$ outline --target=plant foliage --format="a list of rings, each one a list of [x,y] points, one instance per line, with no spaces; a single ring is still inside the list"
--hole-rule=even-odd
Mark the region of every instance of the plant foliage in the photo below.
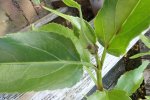
[[[88,98],[87,100],[121,100],[119,99],[124,100],[131,100],[131,99],[126,93],[126,92],[119,90],[113,90],[109,91],[102,91],[104,92],[97,91]]]
[[[83,19],[82,14],[81,7],[78,3],[73,0],[63,0],[64,3],[69,6],[75,8],[79,10],[80,17],[76,17],[69,15],[64,14],[52,9],[43,6],[43,8],[71,22],[72,26],[70,29],[59,24],[53,23],[48,24],[41,27],[33,31],[22,33],[17,33],[4,36],[0,38],[0,50],[1,54],[0,61],[0,92],[18,92],[37,91],[49,89],[59,89],[72,86],[78,82],[82,76],[83,72],[83,65],[95,83],[98,90],[92,95],[87,100],[120,100],[120,96],[122,100],[131,100],[129,96],[139,87],[143,79],[143,72],[149,62],[145,62],[138,68],[134,70],[128,72],[121,76],[115,88],[109,91],[105,90],[103,86],[102,77],[102,71],[106,56],[106,53],[109,53],[115,56],[119,56],[125,53],[127,47],[131,40],[132,40],[142,32],[149,27],[150,23],[150,0],[105,0],[104,4],[102,8],[98,13],[94,20],[94,26],[92,27],[88,22]],[[100,58],[98,54],[98,50],[97,41],[104,47],[101,57]],[[149,47],[149,41],[146,37],[142,37],[144,43]],[[96,65],[90,62],[90,57],[91,55],[96,59]],[[91,68],[95,70],[96,74],[96,78],[92,73]]]
[[[115,89],[122,90],[126,91],[127,92],[129,96],[133,94],[131,93],[137,92],[135,91],[139,88],[143,81],[143,72],[145,68],[146,68],[149,63],[148,61],[144,61],[146,62],[142,62],[144,63],[138,68],[134,70],[132,70],[128,72],[127,72],[119,78],[119,79],[116,86],[115,85]]]
[[[100,10],[96,18],[95,19],[95,26],[96,34],[98,38],[99,41],[102,45],[107,47],[107,51],[112,54],[116,56],[120,56],[120,55],[125,53],[127,47],[130,41],[137,36],[144,30],[148,28],[150,23],[150,0],[105,0],[103,8]]]
[[[82,75],[82,67],[81,60],[74,45],[71,40],[63,36],[54,33],[42,32],[28,32],[24,33],[19,33],[15,34],[7,35],[1,38],[0,39],[0,50],[1,54],[0,61],[0,92],[14,92],[37,91],[47,89],[55,89],[67,87],[70,87],[80,80],[80,78]]]
[[[150,49],[150,38],[143,35],[141,35],[140,38],[142,41],[147,47],[148,48]],[[149,55],[150,55],[150,51],[142,53],[139,53],[129,58],[133,59],[144,56]]]

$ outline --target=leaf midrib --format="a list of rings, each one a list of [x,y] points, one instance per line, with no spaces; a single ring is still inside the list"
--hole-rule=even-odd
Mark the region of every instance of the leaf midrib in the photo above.
[[[71,61],[62,60],[58,61],[41,61],[35,62],[37,61],[29,62],[6,62],[0,63],[0,67],[2,65],[7,65],[11,64],[9,65],[16,64],[23,64],[21,65],[28,64],[34,64],[39,63],[37,64],[47,63],[56,64],[54,63],[59,64],[67,64],[80,65],[89,65],[93,66],[91,63],[78,61]]]
[[[130,13],[126,18],[123,23],[121,27],[123,27],[126,23],[128,19],[133,13],[138,6],[141,1],[142,0],[139,0],[136,5],[135,5]],[[116,25],[115,26],[116,28]]]
[[[20,43],[14,42],[13,44],[20,45],[24,46],[22,45],[27,46],[36,50],[40,51],[49,55],[55,58],[60,61],[61,60],[63,60],[59,58],[55,55],[45,50],[39,48],[31,45],[27,43],[22,42]],[[47,38],[52,39],[56,41],[58,41],[56,42],[62,45],[60,46],[63,46],[66,50],[74,59],[78,60],[65,46],[64,44],[57,40],[53,38],[49,37]]]
[[[63,46],[66,50],[74,59],[78,60],[66,47],[64,44],[56,39],[49,37],[48,38],[56,40],[57,42]]]
[[[109,45],[113,39],[117,36],[118,36],[119,30],[122,30],[120,29],[124,26],[128,19],[132,14],[138,6],[141,1],[141,0],[138,1],[136,5],[135,5],[130,13],[129,15],[128,13],[128,15],[124,21],[123,21],[121,26],[119,26],[121,27],[116,30],[116,12],[117,7],[118,3],[119,0],[117,0],[115,11],[115,20],[114,18],[115,22],[115,30],[117,31],[114,32],[112,36],[108,42],[107,46],[108,45]]]

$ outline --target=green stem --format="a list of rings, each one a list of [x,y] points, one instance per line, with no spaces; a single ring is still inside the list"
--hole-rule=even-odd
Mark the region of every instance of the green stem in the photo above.
[[[101,61],[100,59],[97,52],[96,57],[97,69],[99,70],[96,71],[97,79],[97,86],[98,90],[103,91],[103,87],[102,78],[102,70],[105,59],[106,55],[106,48],[104,48],[104,50],[102,54]]]
[[[99,70],[96,70],[97,82],[96,86],[97,84],[97,89],[101,91],[103,91],[102,77],[101,72],[103,71],[99,68],[101,68],[101,62],[99,58],[98,54],[96,54],[96,58],[97,68]]]
[[[101,61],[101,69],[102,69],[106,56],[106,48],[104,48],[104,50],[102,54]]]
[[[97,82],[96,86],[97,84],[97,89],[101,91],[103,91],[103,85],[102,81],[101,70],[99,70],[96,72],[97,78]]]

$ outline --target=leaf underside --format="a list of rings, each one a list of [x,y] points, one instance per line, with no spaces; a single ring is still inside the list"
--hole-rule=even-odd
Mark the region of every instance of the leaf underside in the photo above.
[[[81,26],[81,20],[83,20],[78,17],[76,17],[64,14],[52,9],[46,7],[42,7],[45,9],[63,18],[71,22],[74,27],[78,30],[80,36],[79,37],[84,48],[85,48],[89,45],[89,41],[94,44],[95,42],[96,44],[96,38],[94,29],[90,26],[92,25],[88,25],[90,24],[84,20]],[[82,26],[82,30],[81,28]],[[75,34],[77,34],[76,32]]]
[[[80,55],[80,56],[82,60],[82,61],[89,62],[90,62],[90,58],[89,53],[87,50],[88,49],[83,48],[83,47],[79,40],[74,34],[74,32],[70,29],[59,24],[54,23],[50,23],[46,25],[44,25],[38,29],[38,31],[51,32],[58,33],[56,34],[62,35],[66,37],[71,39]]]
[[[19,33],[7,35],[3,37],[0,38],[0,50],[1,54],[0,59],[0,92],[18,92],[35,91],[53,89],[57,89],[66,87],[70,87],[80,80],[80,78],[82,75],[82,66],[80,63],[80,58],[71,40],[55,33],[41,32],[28,32],[24,33]]]
[[[127,72],[120,77],[118,81],[116,86],[115,87],[116,89],[123,90],[127,92],[129,96],[133,94],[131,93],[134,93],[140,86],[143,81],[143,72],[145,68],[146,68],[149,63],[149,61],[145,61],[141,66],[138,66],[140,67],[134,70],[130,70],[132,71]]]

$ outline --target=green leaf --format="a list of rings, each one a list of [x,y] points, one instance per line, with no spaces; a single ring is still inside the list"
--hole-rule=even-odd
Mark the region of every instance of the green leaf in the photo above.
[[[32,1],[35,5],[39,5],[41,2],[41,0],[32,0]]]
[[[96,43],[96,36],[95,31],[91,25],[86,21],[84,21],[83,26],[83,31],[85,35],[89,40],[91,42],[94,44]]]
[[[150,41],[149,37],[143,36],[145,35],[140,35],[140,38],[145,45],[149,48],[150,48]],[[141,53],[139,53],[129,58],[133,59],[144,56],[149,55],[150,55],[150,50],[149,52]]]
[[[88,98],[86,99],[89,100],[131,100],[131,98],[130,97],[126,95],[126,92],[119,90],[109,90],[111,91],[106,91],[100,92],[102,91],[97,91]]]
[[[127,92],[129,96],[133,94],[131,93],[134,93],[140,86],[143,81],[143,72],[145,68],[146,68],[149,63],[149,61],[144,61],[146,62],[142,62],[144,63],[138,68],[134,70],[127,72],[119,78],[119,79],[116,86],[115,85],[115,89],[123,90]]]
[[[96,91],[96,92],[91,95],[91,96],[86,99],[88,100],[108,100],[106,98],[107,96],[105,90],[104,92]]]
[[[50,32],[28,32],[24,33],[19,33],[7,35],[3,37],[0,38],[0,50],[1,54],[0,61],[0,92],[17,92],[36,91],[48,89],[58,89],[66,87],[70,87],[74,85],[75,83],[79,81],[83,73],[81,60],[75,48],[75,47],[70,39],[58,34]]]
[[[51,9],[43,6],[43,8],[61,17],[69,21],[76,27],[79,29],[81,29],[80,20],[78,17],[75,17],[61,13],[56,10]]]
[[[75,8],[80,9],[81,7],[78,3],[73,0],[63,0],[63,1],[67,6]]]
[[[145,45],[149,48],[150,48],[150,38],[146,36],[142,35],[140,35],[140,38]]]
[[[82,17],[81,7],[78,3],[73,0],[63,0],[64,3],[70,7],[73,7],[78,9],[80,14],[80,20],[79,18],[75,19],[80,21],[77,22],[79,22],[80,28],[78,28],[74,27],[74,32],[80,39],[80,40],[84,47],[86,47],[90,44],[92,44],[96,43],[96,39],[94,30],[92,28],[88,23],[89,22],[84,21]],[[77,35],[80,34],[80,36]],[[69,15],[68,17],[70,17]],[[68,20],[67,18],[66,20]],[[73,22],[72,24],[74,24]],[[87,36],[86,34],[87,32]]]
[[[84,48],[85,48],[91,43],[95,44],[96,43],[96,39],[95,32],[92,27],[87,23],[89,22],[84,21],[81,26],[81,20],[83,20],[77,17],[70,16],[59,12],[55,10],[49,9],[51,8],[43,7],[45,9],[63,18],[71,22],[73,26],[77,27],[75,28],[79,30],[80,36],[79,37],[82,41]],[[82,28],[84,33],[82,33],[81,28],[82,27],[84,28]]]
[[[56,33],[60,35],[62,35],[68,38],[70,38],[75,45],[75,46],[81,57],[83,61],[90,62],[90,56],[88,51],[86,50],[88,49],[83,48],[79,40],[75,35],[74,37],[74,32],[70,29],[59,24],[54,23],[50,23],[46,25],[44,25],[37,30],[47,32],[52,32]]]
[[[149,52],[141,53],[139,53],[129,58],[132,59],[138,58],[143,56],[150,55],[150,50]]]
[[[119,56],[124,53],[125,53],[127,47],[130,41],[137,36],[144,30],[148,28],[150,23],[150,0],[105,0],[103,7],[99,12],[96,17],[94,24],[95,26],[96,34],[100,43],[104,46],[107,47],[107,51],[111,54],[116,55],[114,56]]]

